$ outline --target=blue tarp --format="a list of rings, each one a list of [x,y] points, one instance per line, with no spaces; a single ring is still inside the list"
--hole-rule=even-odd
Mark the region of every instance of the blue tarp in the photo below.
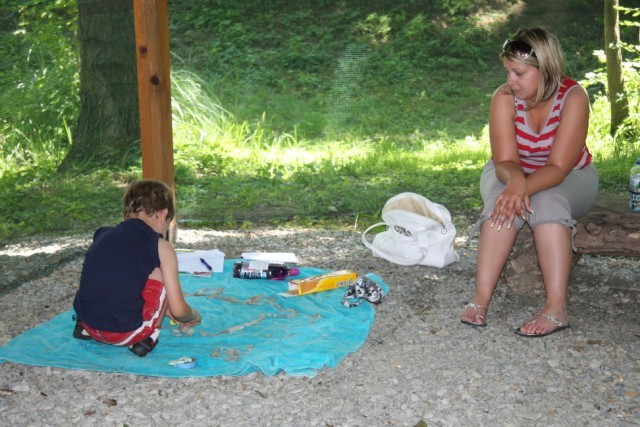
[[[237,376],[258,371],[270,376],[279,373],[312,377],[323,367],[334,367],[347,355],[359,349],[366,340],[375,317],[375,307],[366,302],[352,308],[344,307],[340,302],[347,289],[341,288],[309,295],[288,297],[281,295],[287,291],[287,281],[253,280],[231,278],[233,260],[225,260],[224,273],[214,273],[210,278],[181,276],[181,282],[188,302],[202,314],[202,324],[188,331],[179,331],[165,319],[157,348],[142,359],[127,349],[73,338],[73,311],[62,313],[50,321],[26,332],[0,347],[0,362],[12,362],[30,365],[113,372],[162,377]],[[179,369],[168,363],[183,356],[195,357],[197,365],[191,369]],[[328,272],[322,269],[301,267],[300,279]],[[381,284],[386,294],[389,287],[375,274],[366,275]]]

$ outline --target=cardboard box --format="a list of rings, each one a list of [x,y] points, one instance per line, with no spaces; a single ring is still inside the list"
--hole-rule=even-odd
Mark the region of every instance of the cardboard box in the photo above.
[[[304,295],[324,291],[341,287],[348,287],[356,281],[357,275],[355,272],[346,270],[341,270],[339,271],[331,272],[302,279],[298,279],[290,280],[288,293],[294,295]]]

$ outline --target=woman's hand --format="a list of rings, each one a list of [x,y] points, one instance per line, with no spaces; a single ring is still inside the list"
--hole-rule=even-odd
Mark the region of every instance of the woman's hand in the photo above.
[[[523,177],[519,177],[510,181],[496,199],[494,209],[491,214],[491,227],[497,226],[499,232],[505,224],[509,230],[515,221],[516,216],[520,217],[524,219],[526,211],[532,213],[526,179]]]

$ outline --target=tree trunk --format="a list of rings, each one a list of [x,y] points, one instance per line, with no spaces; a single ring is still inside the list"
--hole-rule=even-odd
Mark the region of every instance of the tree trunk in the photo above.
[[[140,129],[139,120],[133,4],[132,0],[114,0],[107,2],[100,0],[78,0],[80,52],[80,113],[73,135],[73,141],[69,152],[58,169],[64,171],[74,164],[89,162],[102,165],[121,165],[126,164],[132,150],[139,152]]]
[[[611,122],[610,131],[611,135],[615,135],[619,127],[629,114],[628,100],[625,93],[624,77],[622,73],[622,55],[620,47],[619,14],[616,8],[619,4],[619,0],[605,0],[604,5],[604,34],[608,90],[611,113]]]
[[[623,256],[640,258],[640,217],[638,213],[630,211],[626,213],[592,212],[581,219],[577,227],[578,232],[575,239],[575,244],[578,254],[591,254],[613,256]]]

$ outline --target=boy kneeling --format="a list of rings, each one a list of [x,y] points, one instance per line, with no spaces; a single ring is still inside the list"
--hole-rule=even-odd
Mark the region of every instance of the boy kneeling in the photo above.
[[[118,346],[126,346],[136,355],[143,357],[154,348],[158,341],[162,322],[165,315],[178,323],[181,329],[199,324],[201,320],[200,314],[185,301],[178,277],[178,265],[176,253],[171,243],[165,239],[175,212],[173,193],[166,184],[155,180],[142,180],[130,185],[124,197],[124,221],[114,227],[101,227],[94,233],[92,245],[86,253],[79,286],[73,305],[77,315],[73,336],[78,339],[90,339]]]

